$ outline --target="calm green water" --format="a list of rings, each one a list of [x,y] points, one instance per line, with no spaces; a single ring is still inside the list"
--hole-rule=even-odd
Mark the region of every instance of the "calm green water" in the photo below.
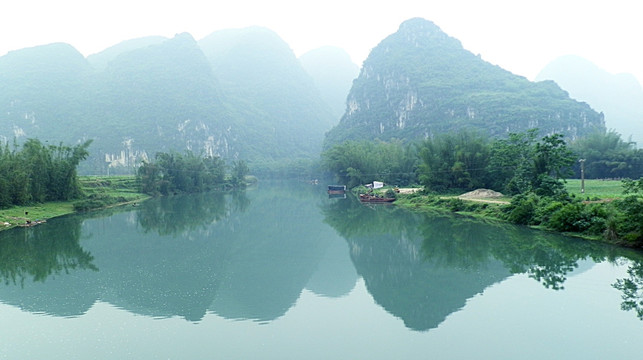
[[[322,186],[261,184],[259,188],[236,194],[206,194],[155,199],[136,207],[82,216],[63,217],[33,228],[0,232],[0,359],[506,359],[640,359],[643,354],[643,258],[641,253],[509,226],[450,216],[413,214],[387,205],[365,206],[349,199],[328,199]]]

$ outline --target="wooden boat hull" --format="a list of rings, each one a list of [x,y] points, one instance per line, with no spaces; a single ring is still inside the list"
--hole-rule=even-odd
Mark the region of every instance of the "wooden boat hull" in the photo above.
[[[360,194],[359,198],[361,202],[374,203],[390,203],[396,200],[395,198],[386,198],[380,197],[364,194]]]

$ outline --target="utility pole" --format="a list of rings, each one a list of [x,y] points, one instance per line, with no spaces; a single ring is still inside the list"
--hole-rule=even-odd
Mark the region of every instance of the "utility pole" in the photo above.
[[[585,194],[584,193],[585,191],[584,180],[584,165],[585,159],[579,159],[579,161],[581,168],[581,193]]]

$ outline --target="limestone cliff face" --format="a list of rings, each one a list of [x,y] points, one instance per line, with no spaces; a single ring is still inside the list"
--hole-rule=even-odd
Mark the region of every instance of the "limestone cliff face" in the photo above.
[[[494,136],[503,136],[510,132],[517,132],[536,127],[543,133],[561,132],[572,139],[604,126],[602,115],[591,109],[588,105],[573,100],[553,82],[533,83],[487,62],[463,48],[460,42],[441,31],[439,27],[427,20],[416,18],[404,22],[396,33],[383,40],[371,53],[365,62],[348,96],[346,111],[338,125],[327,134],[326,147],[349,139],[384,139],[399,138],[411,141],[433,136],[440,133],[459,131],[467,127]]]

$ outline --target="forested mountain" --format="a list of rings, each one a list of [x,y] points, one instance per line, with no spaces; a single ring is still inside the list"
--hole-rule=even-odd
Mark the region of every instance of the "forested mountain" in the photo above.
[[[335,119],[339,120],[345,111],[346,107],[346,98],[352,85],[352,81],[359,75],[359,67],[353,63],[350,57],[346,51],[337,47],[327,46],[312,50],[300,56],[299,60],[306,71],[313,79],[317,87],[320,91],[324,100],[331,108]]]
[[[440,133],[460,131],[465,128],[476,129],[483,133],[495,136],[503,136],[510,132],[519,132],[531,128],[539,128],[542,134],[559,132],[572,139],[605,127],[602,115],[593,110],[586,104],[573,100],[553,82],[534,83],[487,62],[463,48],[460,42],[446,34],[432,22],[419,18],[415,18],[402,23],[398,31],[385,39],[373,49],[364,63],[359,76],[354,82],[347,100],[347,110],[337,126],[327,134],[325,146],[330,146],[351,139],[387,139],[398,138],[408,140],[427,138]]]
[[[334,123],[331,111],[291,50],[277,35],[267,29],[251,28],[213,34],[202,41],[207,57],[197,42],[187,32],[168,39],[153,37],[126,41],[86,59],[70,45],[59,43],[14,51],[0,58],[0,139],[10,142],[36,138],[52,143],[77,143],[93,138],[89,159],[80,166],[79,171],[86,173],[132,172],[135,165],[159,152],[192,150],[196,154],[214,155],[231,160],[246,159],[254,170],[258,164],[268,168],[276,163],[316,158],[320,152],[323,135]]]
[[[637,143],[638,147],[643,148],[643,89],[640,83],[633,75],[625,73],[617,74],[612,74],[600,68],[588,60],[577,56],[567,55],[554,60],[550,63],[537,75],[536,80],[552,80],[559,84],[562,88],[569,92],[570,96],[580,101],[584,101],[605,114],[605,121],[607,129],[613,129],[620,134],[627,142],[630,138]]]
[[[67,122],[71,118],[80,119],[86,102],[85,96],[91,69],[85,58],[69,44],[55,43],[47,45],[11,52],[0,58],[0,138],[6,141],[11,141],[15,138],[26,137],[54,140],[48,136],[61,132],[57,129],[68,126]],[[64,140],[57,137],[55,140]]]

